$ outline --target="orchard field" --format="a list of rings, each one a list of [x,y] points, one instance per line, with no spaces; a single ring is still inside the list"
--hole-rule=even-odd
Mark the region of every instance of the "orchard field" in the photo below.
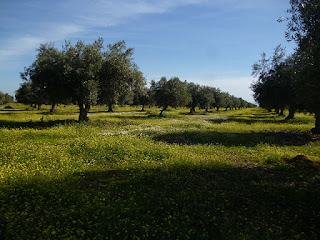
[[[310,135],[310,130],[314,125],[314,115],[299,113],[294,120],[287,121],[273,113],[257,108],[226,111],[211,111],[197,110],[195,115],[190,115],[187,108],[169,109],[162,118],[158,116],[160,109],[146,107],[146,113],[135,107],[116,107],[114,113],[108,113],[106,107],[93,107],[89,114],[90,123],[77,123],[79,113],[77,107],[60,105],[57,113],[50,114],[48,105],[42,110],[32,110],[21,104],[11,104],[12,110],[0,105],[0,239],[216,239],[320,239],[320,171],[300,165],[288,165],[284,159],[291,159],[298,155],[304,155],[314,162],[320,162],[320,135]]]

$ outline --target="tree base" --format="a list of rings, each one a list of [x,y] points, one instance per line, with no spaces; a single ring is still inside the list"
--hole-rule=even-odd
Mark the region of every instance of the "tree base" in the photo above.
[[[109,105],[107,113],[108,112],[114,112],[112,106],[110,106]]]
[[[79,122],[88,122],[89,120],[90,119],[86,116],[79,116]]]
[[[284,119],[287,120],[295,119],[295,117],[289,116]]]
[[[320,134],[320,128],[312,128],[311,131],[312,134]]]

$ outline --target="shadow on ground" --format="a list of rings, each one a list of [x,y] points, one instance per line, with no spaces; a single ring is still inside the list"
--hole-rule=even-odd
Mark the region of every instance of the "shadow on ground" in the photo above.
[[[276,168],[188,167],[178,166],[167,169],[119,170],[106,169],[97,171],[86,171],[68,176],[60,181],[43,181],[6,187],[2,186],[0,198],[2,205],[0,219],[0,239],[58,239],[62,238],[83,239],[179,239],[303,239],[316,239],[320,237],[319,220],[320,182],[318,173],[286,168]]]
[[[309,120],[297,119],[286,120],[284,116],[282,116],[267,114],[260,113],[258,114],[251,114],[249,115],[245,114],[241,114],[233,115],[222,118],[217,118],[209,119],[206,121],[218,124],[224,123],[235,122],[247,124],[262,123],[272,123],[276,124],[283,123],[300,123],[304,122],[308,124]]]
[[[262,123],[273,123],[277,124],[280,123],[284,123],[289,122],[284,119],[271,119],[264,116],[232,116],[225,118],[221,118],[211,119],[207,120],[207,121],[218,124],[224,123],[235,122],[247,124]]]
[[[240,146],[253,147],[261,143],[266,143],[271,145],[288,146],[299,146],[307,144],[312,141],[311,134],[304,132],[263,132],[241,133],[215,132],[217,131],[187,131],[183,132],[169,133],[155,136],[153,140],[177,144],[195,145],[196,144],[214,144],[221,145],[229,147],[234,146]]]
[[[18,109],[12,108],[14,109],[8,109],[2,108],[1,110],[0,108],[0,112],[6,112],[3,114],[8,113],[10,114],[11,113],[17,112],[21,112],[28,111],[28,109]]]
[[[62,120],[44,121],[32,121],[26,122],[12,121],[8,121],[0,120],[0,128],[29,128],[38,129],[47,128],[59,125],[64,125],[73,123],[78,122],[75,120]]]

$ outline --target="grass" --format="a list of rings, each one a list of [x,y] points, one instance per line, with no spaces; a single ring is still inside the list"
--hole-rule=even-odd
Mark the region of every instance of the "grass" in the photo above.
[[[140,108],[128,107],[117,107],[115,113],[106,113],[106,107],[94,107],[89,115],[91,123],[77,123],[78,111],[76,106],[59,106],[57,114],[48,114],[49,106],[40,111],[26,110],[27,106],[20,104],[11,104],[12,110],[0,107],[0,239],[316,239],[320,238],[320,176],[319,171],[286,165],[283,159],[303,154],[313,161],[320,162],[320,137],[309,134],[315,120],[312,115],[298,114],[295,119],[289,121],[261,109],[247,109],[206,113],[199,109],[196,115],[187,115],[188,109],[172,109],[166,112],[164,117],[158,117],[159,108],[146,108],[147,112],[140,112]]]

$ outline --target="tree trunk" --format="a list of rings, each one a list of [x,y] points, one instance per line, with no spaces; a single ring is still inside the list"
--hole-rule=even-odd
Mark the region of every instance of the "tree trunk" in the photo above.
[[[311,132],[314,134],[320,134],[320,112],[316,113],[315,112],[315,117],[316,119],[315,124],[315,128],[312,128]]]
[[[79,122],[88,121],[89,121],[89,119],[87,115],[90,109],[90,105],[85,105],[85,106],[84,108],[83,104],[79,104],[80,113],[79,116]]]
[[[190,114],[194,114],[195,112],[195,107],[193,105],[190,109]]]
[[[289,113],[287,117],[284,119],[287,120],[294,119],[295,117],[294,116],[296,111],[295,107],[290,106],[289,109]]]
[[[167,108],[168,107],[164,107],[160,112],[159,116],[162,116],[163,110],[164,112]]]
[[[280,110],[279,116],[284,116],[284,108],[282,106]]]
[[[219,108],[221,107],[217,107],[217,112],[219,112]]]
[[[208,112],[208,107],[206,107],[205,110],[205,112]]]
[[[144,107],[145,109],[145,105],[143,103],[141,111],[144,112],[145,111]]]
[[[108,107],[108,112],[114,112],[112,108],[112,107],[111,103]]]
[[[51,113],[57,112],[56,105],[57,104],[52,104],[52,106],[50,110]]]
[[[43,109],[41,108],[41,104],[38,104],[38,110],[39,110]]]

